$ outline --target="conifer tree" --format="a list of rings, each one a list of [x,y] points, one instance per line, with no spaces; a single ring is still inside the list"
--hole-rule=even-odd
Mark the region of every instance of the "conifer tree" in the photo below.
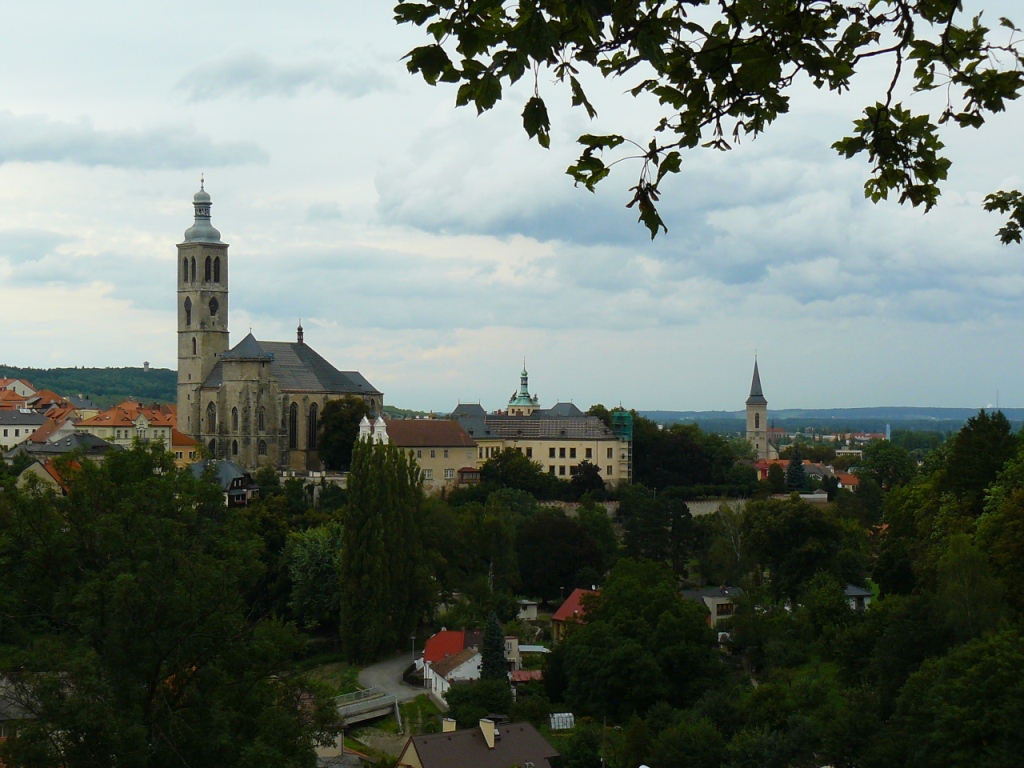
[[[351,473],[348,481],[349,503],[343,515],[341,609],[340,622],[342,645],[352,661],[365,662],[398,647],[413,628],[425,600],[423,565],[417,522],[423,498],[421,474],[414,460],[405,452],[393,445],[363,440],[353,450]]]
[[[786,484],[789,491],[799,491],[804,487],[806,479],[803,464],[803,457],[799,449],[794,449],[789,462],[786,473]]]
[[[481,679],[485,680],[496,679],[507,679],[506,663],[504,653],[504,635],[497,616],[492,610],[488,617],[482,641]]]

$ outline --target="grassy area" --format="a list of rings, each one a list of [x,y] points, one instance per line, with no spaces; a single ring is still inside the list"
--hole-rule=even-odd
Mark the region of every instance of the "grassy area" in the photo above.
[[[441,711],[435,703],[425,694],[420,694],[413,700],[401,703],[399,707],[406,732],[414,735],[437,732],[440,728]]]
[[[312,654],[300,660],[295,666],[296,670],[307,674],[313,679],[324,683],[328,688],[331,694],[335,696],[353,692],[361,688],[358,682],[359,668],[344,661],[340,651],[333,649],[325,649],[321,652]]]

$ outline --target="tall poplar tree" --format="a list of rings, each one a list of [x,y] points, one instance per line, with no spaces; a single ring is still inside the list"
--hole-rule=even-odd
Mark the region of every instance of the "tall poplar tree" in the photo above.
[[[426,582],[418,524],[423,498],[421,472],[409,454],[393,445],[364,440],[357,443],[352,455],[351,473],[348,480],[349,503],[343,515],[341,607],[340,625],[343,648],[353,661],[366,662],[402,645],[426,602]]]

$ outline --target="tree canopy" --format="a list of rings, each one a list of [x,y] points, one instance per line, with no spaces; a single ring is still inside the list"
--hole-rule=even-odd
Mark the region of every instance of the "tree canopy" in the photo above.
[[[318,706],[306,682],[286,670],[291,658],[304,644],[294,628],[258,612],[251,598],[263,575],[262,542],[243,513],[225,508],[218,484],[174,467],[173,456],[153,446],[111,453],[104,465],[67,463],[62,467],[69,493],[63,498],[36,484],[0,492],[0,592],[3,606],[0,627],[0,676],[5,681],[4,698],[32,714],[3,745],[0,757],[6,765],[71,768],[100,765],[171,766],[311,765],[314,739],[325,736],[331,706]]]
[[[653,237],[665,226],[657,208],[662,179],[681,170],[683,151],[701,146],[725,151],[745,137],[755,137],[790,109],[790,93],[803,82],[840,94],[884,67],[886,71],[848,135],[832,145],[844,157],[864,156],[872,168],[863,190],[874,203],[895,194],[900,202],[930,210],[936,203],[951,164],[939,135],[946,126],[978,128],[1024,90],[1020,33],[1011,20],[970,16],[958,0],[882,0],[872,3],[843,0],[767,4],[758,0],[727,0],[713,5],[701,0],[536,0],[525,2],[431,0],[396,4],[396,21],[424,26],[432,42],[413,49],[407,56],[408,69],[430,83],[457,83],[456,104],[490,110],[502,97],[504,88],[529,77],[534,85],[522,112],[523,128],[544,147],[550,146],[551,123],[541,85],[551,79],[568,87],[572,104],[594,118],[598,112],[584,89],[581,70],[593,70],[606,78],[623,78],[632,96],[653,98],[664,112],[648,139],[617,134],[579,136],[582,154],[566,172],[591,191],[624,156],[636,159],[640,169],[630,202]],[[1024,221],[1024,196],[1016,190],[988,195],[984,207],[1010,216],[998,233],[1003,242],[1020,242]],[[938,90],[946,97],[937,111],[900,101],[905,94]]]

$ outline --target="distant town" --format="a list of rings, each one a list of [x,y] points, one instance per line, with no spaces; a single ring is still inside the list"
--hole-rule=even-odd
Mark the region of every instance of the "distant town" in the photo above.
[[[947,765],[996,743],[1002,757],[1024,752],[1016,719],[988,715],[1019,710],[1024,500],[1020,410],[893,408],[772,412],[757,358],[731,412],[670,412],[540,401],[525,363],[512,362],[507,403],[452,402],[442,413],[419,413],[388,406],[369,373],[340,369],[313,350],[300,323],[291,341],[229,340],[229,249],[211,223],[211,197],[202,187],[193,197],[194,220],[176,247],[177,369],[0,369],[0,620],[0,760],[9,765],[107,765],[111,754],[158,754],[177,765],[249,764],[442,768],[576,768]]]

